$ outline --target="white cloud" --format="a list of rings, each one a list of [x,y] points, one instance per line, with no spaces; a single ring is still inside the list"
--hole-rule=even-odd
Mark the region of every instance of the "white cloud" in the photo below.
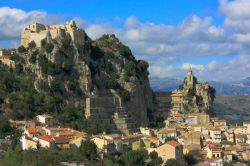
[[[34,10],[34,11],[27,12],[20,9],[5,7],[1,7],[0,10],[0,40],[6,39],[7,40],[12,39],[16,39],[20,37],[20,33],[24,26],[30,23],[37,22],[45,23],[48,24],[59,23],[63,22],[63,17],[61,16],[49,15],[47,12],[43,11],[38,11]]]
[[[193,69],[201,71],[205,69],[205,66],[203,65],[197,64],[185,63],[183,64],[182,65],[182,69],[187,70],[191,67]]]
[[[75,18],[77,24],[84,28],[86,32],[91,38],[95,39],[105,34],[116,34],[120,40],[131,48],[137,59],[144,59],[148,61],[150,65],[150,70],[151,76],[174,77],[182,79],[186,74],[187,67],[190,64],[194,71],[202,80],[222,80],[227,81],[240,78],[248,75],[249,66],[250,60],[247,59],[250,48],[248,42],[250,42],[250,8],[250,0],[233,0],[235,1],[220,0],[220,10],[225,16],[224,25],[214,25],[211,17],[201,18],[195,15],[187,17],[177,25],[159,24],[148,22],[141,22],[134,16],[129,17],[123,22],[125,26],[114,27],[112,23],[100,23],[90,24],[81,18]],[[0,10],[0,40],[13,39],[12,44],[16,46],[21,31],[24,26],[32,22],[39,22],[49,24],[64,23],[64,17],[55,15],[51,15],[44,11],[32,11],[28,12],[18,9],[3,7]],[[185,57],[195,57],[199,58],[211,56],[218,57],[230,56],[234,55],[236,59],[226,62],[217,62],[216,59],[205,65],[195,64],[191,61],[183,64],[179,67],[173,66],[173,63],[180,61]],[[122,20],[118,17],[114,21],[119,22]],[[228,28],[232,28],[234,31],[228,31]]]
[[[225,21],[225,26],[233,29],[234,31],[242,33],[246,33],[250,32],[250,0],[235,0],[231,1],[227,0],[220,0],[220,11],[226,16]]]

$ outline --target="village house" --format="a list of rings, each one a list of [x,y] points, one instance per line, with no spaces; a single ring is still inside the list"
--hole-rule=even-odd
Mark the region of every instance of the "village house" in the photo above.
[[[246,138],[247,140],[246,134],[242,134],[238,133],[240,134],[235,134],[235,143],[246,143]]]
[[[105,146],[107,146],[109,144],[114,144],[116,148],[116,150],[122,152],[123,150],[123,145],[121,139],[122,136],[119,134],[110,134],[106,135],[94,135],[92,138],[93,141],[96,145],[99,151],[100,151],[104,150]]]
[[[229,142],[235,142],[235,135],[233,131],[234,130],[229,129],[223,133],[222,134],[222,140],[225,140]]]
[[[22,150],[33,149],[37,149],[37,141],[33,140],[33,138],[30,138],[24,135],[22,136],[21,136],[20,140],[21,144],[21,148]]]
[[[38,141],[38,143],[42,146],[40,147],[48,148],[52,148],[65,149],[69,148],[69,139],[68,139],[64,137],[58,136],[60,137],[55,136],[57,137],[46,135],[42,136],[39,136],[34,138],[34,140]]]
[[[211,159],[212,158],[221,158],[222,156],[222,147],[214,145],[215,144],[210,144],[203,149],[206,150],[207,152],[207,158]]]
[[[161,129],[157,134],[157,137],[162,144],[165,143],[166,139],[171,138],[175,138],[177,137],[177,133],[176,129],[172,128],[165,128]]]
[[[53,124],[53,117],[49,115],[45,114],[41,114],[43,115],[37,115],[36,118],[37,122],[40,123],[40,124],[48,127],[48,126],[52,126]]]
[[[221,130],[222,129],[218,128],[214,127],[216,128],[212,128],[209,130],[209,134],[211,138],[213,143],[221,143]]]
[[[21,121],[19,120],[9,120],[11,126],[17,128],[19,130],[23,131],[27,128],[34,128],[36,127],[36,123],[34,120],[24,121],[26,120]]]
[[[246,126],[235,126],[230,128],[234,131],[235,134],[247,134],[248,132],[248,127]]]
[[[208,166],[223,166],[224,165],[223,160],[224,159],[220,158],[217,157],[215,158],[208,159],[203,162],[204,164],[208,164]]]
[[[162,145],[156,148],[156,152],[159,154],[157,155],[163,159],[163,161],[167,161],[168,159],[172,159],[183,160],[183,145],[182,145],[178,142],[174,140],[170,140],[172,141],[169,141]]]
[[[30,138],[36,137],[41,135],[41,132],[36,128],[26,128],[24,132],[24,136],[25,135]]]

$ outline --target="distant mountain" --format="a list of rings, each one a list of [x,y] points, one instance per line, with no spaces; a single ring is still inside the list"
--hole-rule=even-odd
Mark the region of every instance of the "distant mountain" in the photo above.
[[[235,84],[243,87],[250,87],[250,77],[248,77],[242,80]]]
[[[250,96],[250,77],[246,79],[245,79],[240,82],[236,84],[223,83],[214,81],[211,81],[208,83],[216,89],[216,96],[226,95],[235,94],[249,94]],[[154,91],[172,91],[179,88],[179,87],[182,83],[182,80],[175,79],[171,78],[167,78],[151,77],[150,79],[151,87],[152,87]]]
[[[241,123],[245,121],[250,121],[250,95],[226,95],[222,96],[217,96],[214,103],[214,111],[216,115],[217,116],[221,118],[225,119],[229,122],[227,123]]]
[[[157,77],[151,77],[150,79],[150,83],[153,90],[156,91],[172,91],[179,88],[179,87],[182,83],[182,81],[177,79],[171,78],[166,78],[168,77],[163,78]]]

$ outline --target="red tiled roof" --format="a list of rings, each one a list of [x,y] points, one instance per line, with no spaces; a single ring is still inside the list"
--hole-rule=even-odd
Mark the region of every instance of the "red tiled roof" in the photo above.
[[[159,141],[157,137],[148,136],[147,139],[153,143],[157,145],[159,145]]]
[[[56,142],[54,143],[69,143],[70,140],[68,138],[64,137],[55,137],[52,139]]]
[[[174,147],[177,147],[182,145],[178,142],[174,140],[172,140],[165,143],[168,144]]]
[[[44,136],[39,136],[36,138],[49,142],[55,142],[53,138],[53,137],[46,135]]]
[[[34,128],[26,128],[26,129],[30,134],[39,133],[40,133],[38,129]]]
[[[215,158],[208,159],[208,161],[213,162],[220,160],[222,159],[218,157],[217,157]]]

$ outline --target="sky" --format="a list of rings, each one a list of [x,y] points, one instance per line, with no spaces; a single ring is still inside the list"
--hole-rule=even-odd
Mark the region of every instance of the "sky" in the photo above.
[[[20,44],[20,35],[22,30],[25,25],[35,22],[47,24],[63,24],[67,21],[74,19],[79,27],[83,28],[92,39],[96,39],[104,34],[114,34],[125,44],[129,46],[137,59],[143,59],[149,62],[150,66],[150,77],[166,77],[182,79],[186,74],[190,65],[193,69],[195,75],[202,81],[236,82],[250,76],[250,0],[142,0],[47,0],[37,1],[31,0],[0,0],[0,47],[18,47]]]

